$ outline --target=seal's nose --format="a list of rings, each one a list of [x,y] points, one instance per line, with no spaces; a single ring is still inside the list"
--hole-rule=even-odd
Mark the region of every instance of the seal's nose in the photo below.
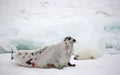
[[[73,38],[73,42],[76,42],[75,38],[74,40]]]

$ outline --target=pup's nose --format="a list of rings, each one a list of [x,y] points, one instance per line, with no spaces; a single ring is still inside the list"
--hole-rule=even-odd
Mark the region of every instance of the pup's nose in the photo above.
[[[76,59],[78,58],[74,57],[75,60],[78,60]]]

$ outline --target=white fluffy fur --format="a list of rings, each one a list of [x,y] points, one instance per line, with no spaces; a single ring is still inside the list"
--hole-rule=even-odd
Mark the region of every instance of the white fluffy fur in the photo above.
[[[89,59],[94,59],[99,57],[103,54],[101,50],[97,48],[83,48],[85,49],[80,49],[79,51],[75,53],[75,55],[74,59],[78,60]]]

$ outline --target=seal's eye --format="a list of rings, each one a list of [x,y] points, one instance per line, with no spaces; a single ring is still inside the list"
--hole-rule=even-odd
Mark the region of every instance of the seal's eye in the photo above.
[[[69,36],[68,36],[64,38],[64,41],[69,40],[69,41],[73,38]]]
[[[71,40],[71,37],[68,37],[68,40]]]

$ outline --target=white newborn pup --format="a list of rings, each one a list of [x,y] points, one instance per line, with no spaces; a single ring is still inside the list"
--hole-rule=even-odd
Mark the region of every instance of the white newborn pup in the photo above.
[[[83,48],[85,49],[80,49],[75,55],[74,59],[77,60],[90,59],[94,59],[99,57],[103,54],[102,51],[96,48]]]
[[[13,58],[17,64],[22,66],[31,67],[47,68],[56,68],[61,69],[66,66],[75,66],[75,64],[70,64],[70,59],[73,48],[73,44],[77,41],[75,39],[69,36],[67,37],[65,37],[63,41],[59,43],[52,45],[46,47],[42,49],[32,50],[21,50],[17,51],[10,56],[12,56],[12,60]]]

